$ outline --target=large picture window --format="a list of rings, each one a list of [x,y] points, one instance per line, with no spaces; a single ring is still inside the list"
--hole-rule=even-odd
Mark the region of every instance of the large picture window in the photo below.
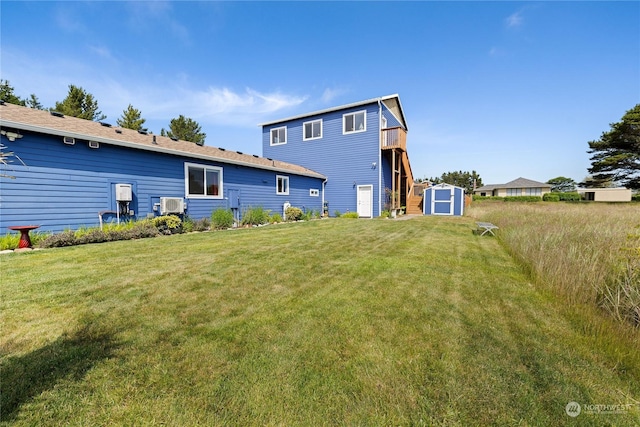
[[[518,188],[509,188],[511,189],[507,189],[507,196],[521,196],[522,194],[522,189]]]
[[[303,141],[309,140],[318,139],[322,138],[322,119],[313,121],[303,123]]]
[[[286,126],[282,127],[271,129],[270,138],[270,143],[271,145],[275,145],[286,144],[287,140],[287,130]]]
[[[222,186],[223,184],[223,169],[218,167],[185,163],[185,184],[186,188],[185,192],[187,197],[194,198],[222,198],[223,192]]]
[[[276,194],[281,195],[288,195],[289,193],[289,178],[290,177],[286,176],[277,175],[276,178]]]
[[[343,115],[343,133],[345,134],[358,132],[362,132],[366,131],[366,111],[361,111],[359,112],[349,113]]]

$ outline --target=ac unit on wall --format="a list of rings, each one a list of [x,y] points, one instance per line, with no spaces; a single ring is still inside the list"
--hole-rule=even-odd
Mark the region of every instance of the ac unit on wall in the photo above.
[[[184,201],[182,198],[160,197],[160,210],[162,215],[174,213],[180,214],[184,214]]]

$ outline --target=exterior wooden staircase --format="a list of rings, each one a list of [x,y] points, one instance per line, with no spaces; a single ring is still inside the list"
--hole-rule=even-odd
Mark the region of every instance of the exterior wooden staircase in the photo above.
[[[410,164],[406,148],[406,131],[402,128],[398,127],[382,129],[382,149],[391,151],[392,179],[393,187],[391,190],[393,194],[399,194],[398,201],[393,199],[391,209],[400,209],[403,205],[406,210],[406,214],[422,214],[423,186],[415,186]]]

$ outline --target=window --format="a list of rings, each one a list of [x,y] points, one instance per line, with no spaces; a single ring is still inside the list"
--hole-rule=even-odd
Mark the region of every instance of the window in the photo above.
[[[309,140],[322,138],[322,120],[314,120],[316,121],[305,122],[303,125],[304,132],[303,139],[304,141]]]
[[[185,184],[186,188],[185,192],[187,197],[196,198],[214,198],[221,199],[223,194],[222,187],[223,178],[222,168],[218,167],[185,163]]]
[[[284,127],[283,127],[271,129],[270,144],[271,145],[275,145],[286,144],[287,140],[287,130],[286,126]]]
[[[289,193],[289,178],[290,177],[277,175],[276,178],[276,194],[281,195],[288,195]]]
[[[351,113],[343,115],[343,134],[359,132],[363,132],[366,131],[366,111],[361,111],[359,112]]]
[[[529,196],[540,196],[542,193],[542,189],[540,188],[527,188],[525,194]]]
[[[309,195],[313,197],[318,197],[319,195],[319,190],[317,189],[310,189],[310,191]]]
[[[521,189],[519,188],[508,188],[507,191],[507,196],[521,196]]]

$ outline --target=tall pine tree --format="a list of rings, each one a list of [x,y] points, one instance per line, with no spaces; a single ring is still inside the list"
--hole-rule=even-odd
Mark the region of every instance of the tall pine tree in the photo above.
[[[195,121],[190,118],[187,118],[181,115],[179,117],[171,120],[168,132],[163,127],[161,130],[161,135],[182,140],[193,142],[199,145],[203,145],[207,134],[201,131],[201,126]]]
[[[124,128],[132,129],[138,131],[143,129],[143,125],[147,119],[142,118],[139,110],[134,108],[130,103],[127,108],[123,112],[122,116],[116,120],[117,125]]]
[[[73,85],[69,85],[69,90],[67,96],[63,101],[55,103],[54,110],[68,116],[76,117],[96,121],[102,120],[106,118],[99,109],[97,100],[94,99],[93,95],[87,92],[81,87]]]

